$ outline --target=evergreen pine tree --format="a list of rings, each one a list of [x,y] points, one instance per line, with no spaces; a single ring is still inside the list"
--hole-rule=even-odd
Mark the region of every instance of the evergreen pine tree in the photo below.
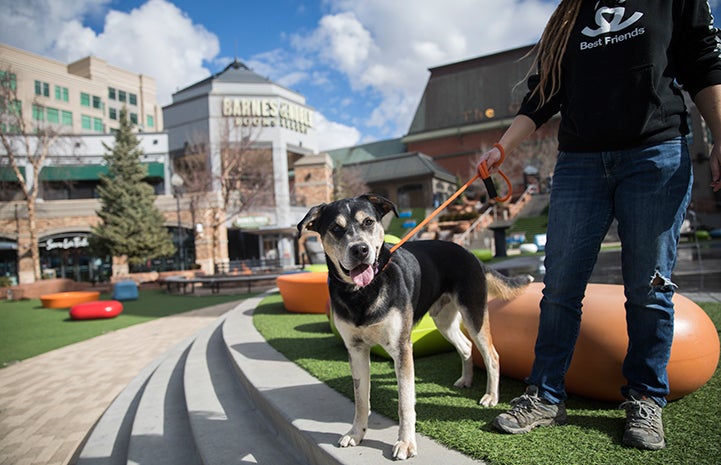
[[[152,186],[143,181],[147,174],[147,168],[139,162],[143,152],[129,122],[126,109],[121,109],[119,121],[120,125],[115,137],[115,143],[112,148],[105,145],[107,152],[104,157],[109,171],[108,176],[100,175],[101,182],[98,188],[102,208],[97,213],[102,222],[92,229],[95,236],[95,245],[115,256],[127,256],[128,264],[142,264],[151,259],[174,254],[176,249],[172,241],[170,234],[164,225],[164,217],[154,204],[155,195]]]

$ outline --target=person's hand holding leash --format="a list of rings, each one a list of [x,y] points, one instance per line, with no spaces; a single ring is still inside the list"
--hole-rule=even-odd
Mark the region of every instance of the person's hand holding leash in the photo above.
[[[481,165],[485,162],[488,168],[488,172],[492,174],[497,172],[503,158],[503,155],[501,151],[499,144],[495,144],[492,148],[481,155],[477,165],[477,169],[480,173],[481,169]]]

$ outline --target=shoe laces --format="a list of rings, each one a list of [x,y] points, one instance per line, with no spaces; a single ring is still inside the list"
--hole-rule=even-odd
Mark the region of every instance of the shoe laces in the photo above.
[[[660,410],[653,405],[649,401],[645,401],[632,398],[622,403],[619,407],[625,409],[628,415],[628,424],[631,427],[646,428],[654,428],[656,425]]]
[[[533,395],[525,393],[519,397],[515,398],[510,401],[511,409],[508,413],[516,418],[521,417],[526,417],[543,402],[537,395]]]

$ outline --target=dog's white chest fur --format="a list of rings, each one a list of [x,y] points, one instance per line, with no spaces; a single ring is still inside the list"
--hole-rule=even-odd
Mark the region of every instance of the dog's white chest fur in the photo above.
[[[388,345],[395,345],[399,337],[403,332],[403,323],[404,319],[400,311],[392,309],[383,320],[378,323],[369,325],[357,326],[340,318],[334,317],[334,322],[336,327],[343,339],[348,344],[362,344],[370,346],[378,344],[388,351]]]

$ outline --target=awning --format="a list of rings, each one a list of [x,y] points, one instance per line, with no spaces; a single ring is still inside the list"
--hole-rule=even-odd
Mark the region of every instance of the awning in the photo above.
[[[88,165],[75,165],[47,166],[43,167],[40,173],[40,179],[43,181],[70,181],[99,180],[101,175],[108,175],[108,168],[104,165],[90,164]],[[165,173],[164,164],[157,162],[144,163],[148,170],[148,178],[163,178]]]
[[[17,182],[18,180],[13,169],[9,166],[5,165],[6,166],[0,166],[0,182]],[[25,176],[25,168],[21,166],[20,171],[23,176]]]
[[[0,250],[17,250],[17,242],[12,241],[0,240]]]

